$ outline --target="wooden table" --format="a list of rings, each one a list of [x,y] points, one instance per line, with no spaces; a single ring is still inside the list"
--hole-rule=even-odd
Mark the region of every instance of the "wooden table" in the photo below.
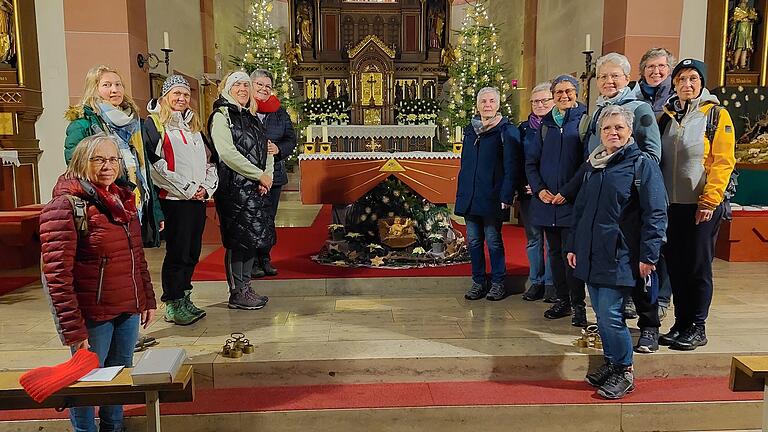
[[[19,383],[19,378],[27,371],[12,371],[0,372],[0,410],[13,410],[47,408],[61,409],[80,406],[120,405],[131,404],[146,404],[147,431],[160,431],[160,402],[188,402],[194,400],[194,385],[192,365],[183,365],[173,382],[165,384],[134,385],[130,375],[131,369],[123,369],[111,382],[78,382],[54,394],[39,404],[31,399]]]
[[[736,356],[732,359],[729,388],[733,391],[764,391],[763,414],[762,431],[768,432],[768,383],[766,379],[768,376],[768,356]]]

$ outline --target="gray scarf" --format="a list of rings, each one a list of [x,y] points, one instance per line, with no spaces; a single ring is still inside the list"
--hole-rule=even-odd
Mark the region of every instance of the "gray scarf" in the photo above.
[[[473,118],[471,122],[474,129],[477,135],[486,132],[499,124],[502,116],[499,112],[494,117],[487,121],[483,121],[481,117],[477,116]]]
[[[597,169],[601,169],[605,168],[610,160],[618,153],[619,153],[620,149],[614,152],[609,154],[603,144],[601,144],[593,150],[588,157],[588,161],[593,168]],[[625,146],[630,144],[629,141]]]

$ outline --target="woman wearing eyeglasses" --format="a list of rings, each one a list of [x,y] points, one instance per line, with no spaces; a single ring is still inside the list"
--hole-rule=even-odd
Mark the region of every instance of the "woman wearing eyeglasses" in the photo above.
[[[666,103],[674,92],[671,81],[670,73],[672,69],[672,64],[675,64],[675,58],[670,51],[664,48],[652,48],[643,55],[640,62],[640,68],[641,76],[634,89],[636,98],[650,104],[655,114],[658,116],[663,113],[663,108]]]
[[[99,133],[86,138],[73,149],[69,166],[54,188],[52,200],[44,207],[40,217],[40,232],[43,288],[50,298],[56,326],[62,341],[73,353],[80,349],[89,349],[98,355],[100,367],[120,366],[131,367],[139,326],[146,328],[152,321],[157,306],[141,242],[141,232],[134,192],[115,183],[122,173],[122,163],[116,138]],[[123,409],[121,405],[99,407],[100,431],[122,431]],[[96,431],[94,407],[70,408],[70,417],[75,431]],[[78,225],[85,221],[85,229]]]

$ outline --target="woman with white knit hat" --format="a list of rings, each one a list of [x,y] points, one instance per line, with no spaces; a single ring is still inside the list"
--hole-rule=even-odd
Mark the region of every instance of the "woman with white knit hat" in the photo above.
[[[251,289],[250,279],[258,251],[271,248],[275,241],[275,231],[274,220],[271,216],[271,198],[270,190],[273,182],[274,156],[268,152],[266,136],[252,109],[252,86],[250,76],[241,70],[227,75],[222,82],[220,97],[214,104],[214,110],[208,122],[208,131],[218,157],[219,186],[215,194],[216,209],[219,216],[222,242],[226,250],[225,267],[230,294],[228,308],[249,310],[262,309],[266,304],[269,298],[257,294]]]

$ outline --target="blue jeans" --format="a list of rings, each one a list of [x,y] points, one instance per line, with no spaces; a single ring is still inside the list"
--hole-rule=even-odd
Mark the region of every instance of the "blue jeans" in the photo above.
[[[603,344],[604,357],[612,364],[622,366],[631,366],[633,362],[633,350],[632,339],[622,313],[624,298],[630,296],[632,288],[628,287],[604,286],[599,286],[587,284],[592,306],[596,314],[598,330]]]
[[[134,347],[137,340],[140,321],[140,314],[123,314],[109,321],[103,321],[99,322],[87,321],[88,339],[91,351],[97,354],[100,367],[119,366],[132,367]],[[94,407],[74,407],[70,410],[70,417],[75,432],[97,432]],[[123,406],[119,405],[99,407],[100,426],[98,430],[102,432],[121,430],[123,421]]]
[[[545,260],[544,239],[544,233],[542,227],[534,225],[530,223],[530,199],[522,199],[520,202],[520,214],[521,220],[524,226],[527,242],[526,247],[526,251],[529,263],[529,278],[532,285],[553,285],[552,275],[549,260]]]
[[[502,221],[500,217],[477,216],[467,215],[465,219],[467,231],[467,239],[472,268],[472,280],[476,283],[484,284],[486,280],[486,271],[484,245],[487,244],[489,253],[491,269],[491,283],[503,283],[506,275],[505,252],[501,233]]]

